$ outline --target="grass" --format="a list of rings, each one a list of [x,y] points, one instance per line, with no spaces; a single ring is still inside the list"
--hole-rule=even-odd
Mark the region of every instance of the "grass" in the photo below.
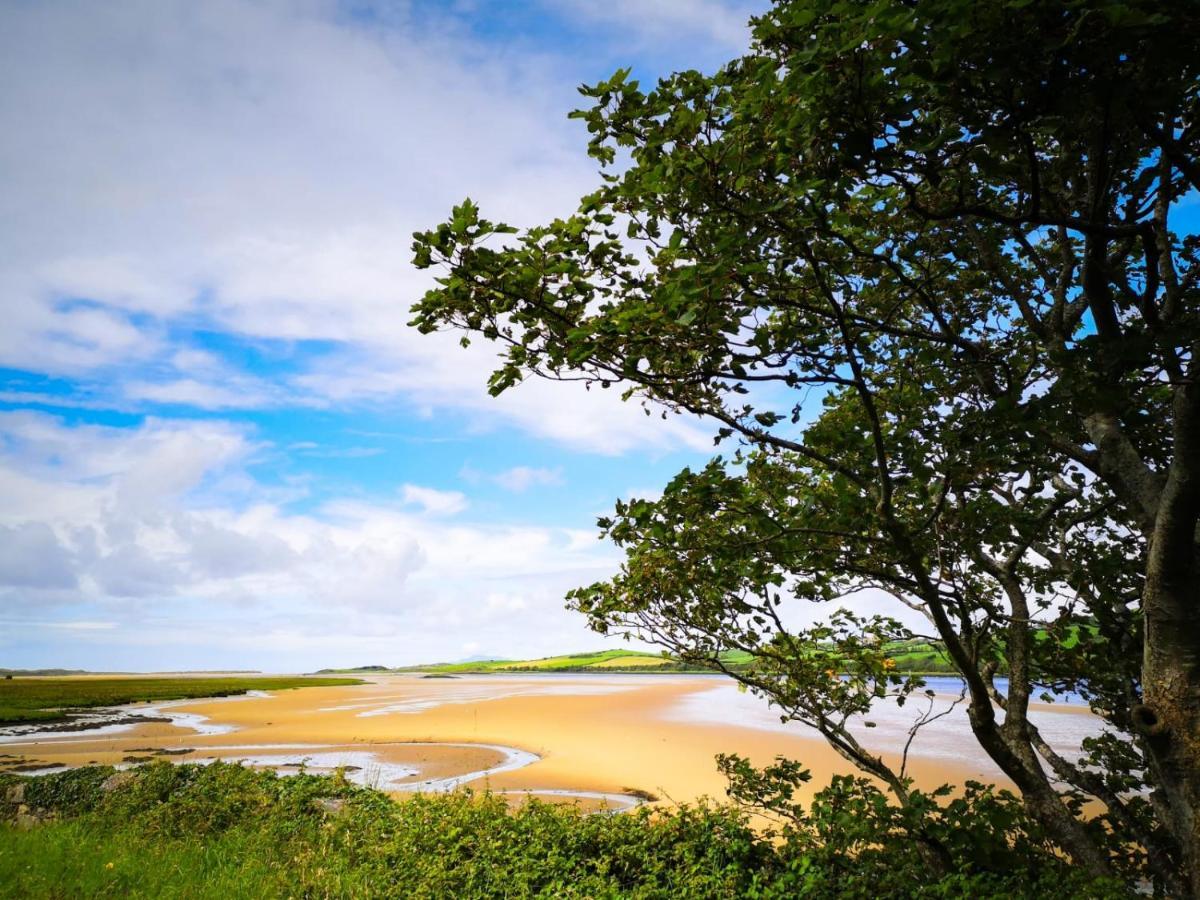
[[[418,796],[399,804],[382,794],[328,777],[302,775],[285,778],[224,763],[205,767],[160,763],[139,768],[135,781],[107,793],[99,787],[113,770],[97,767],[26,781],[26,807],[44,809],[54,817],[25,831],[0,823],[0,883],[6,896],[40,897],[414,897],[739,897],[753,891],[774,851],[735,812],[712,809],[681,811],[652,822],[649,815],[585,816],[573,808],[532,802],[511,813],[502,797],[466,794]],[[333,796],[345,804],[335,813],[324,811],[316,800]],[[0,820],[7,789],[16,779],[0,779]]]
[[[712,671],[663,654],[614,649],[602,651],[553,656],[530,660],[492,660],[434,664],[405,667],[388,671],[408,671],[451,674],[464,674],[530,672],[646,672],[667,673]],[[907,675],[956,675],[957,671],[942,643],[921,639],[887,643],[882,649],[895,663],[894,672]],[[1057,640],[1067,650],[1079,643],[1081,626],[1071,626],[1060,635],[1045,628],[1035,629],[1034,636],[1037,641]],[[753,661],[753,655],[745,651],[728,651],[720,655],[724,664],[734,670],[747,668]],[[1094,626],[1082,626],[1094,632]]]
[[[16,678],[0,680],[0,723],[62,720],[70,710],[121,705],[139,701],[157,701],[238,695],[251,690],[273,691],[304,687],[350,685],[363,683],[360,679],[346,678],[279,677],[267,676],[240,677],[194,677],[184,678],[162,677],[66,679],[40,678]]]
[[[595,671],[608,673],[619,672],[690,672],[699,673],[712,671],[701,667],[686,664],[675,658],[658,653],[616,649],[610,650],[560,655],[530,660],[491,660],[456,663],[443,663],[406,667],[394,670],[452,674],[465,674],[531,672],[580,672]],[[735,667],[747,665],[753,658],[750,654],[739,651],[732,651],[722,655],[728,665]]]
[[[114,786],[111,767],[89,767],[34,779],[0,775],[0,894],[26,898],[110,897],[187,898],[552,898],[871,898],[1114,897],[1082,883],[1056,855],[1030,859],[1008,851],[1008,831],[995,828],[996,860],[967,844],[948,877],[934,874],[911,840],[861,828],[864,816],[838,813],[819,819],[820,827],[773,837],[753,830],[744,814],[731,807],[706,804],[611,816],[582,814],[578,809],[531,801],[512,812],[501,797],[484,794],[418,795],[399,803],[372,789],[356,787],[335,776],[296,775],[288,778],[225,763],[202,766],[156,762],[130,771]],[[963,828],[973,819],[959,816],[952,827]]]
[[[455,663],[439,663],[392,670],[450,674],[465,674],[531,672],[653,672],[657,673],[708,672],[713,670],[685,663],[671,656],[630,650],[608,650],[596,652],[562,655],[529,660],[496,660]],[[922,641],[907,641],[889,645],[886,649],[896,662],[896,672],[910,674],[929,674],[954,673],[952,663],[940,645]],[[753,662],[753,655],[745,651],[727,651],[721,655],[722,660],[731,670],[745,668]]]
[[[672,665],[672,660],[662,657],[640,655],[625,654],[595,663],[590,667],[601,669],[621,669],[625,668],[650,669]]]
[[[562,655],[530,660],[492,660],[457,663],[442,663],[408,668],[404,671],[422,671],[452,674],[456,673],[581,671],[596,668],[611,670],[618,667],[641,668],[653,666],[671,665],[673,661],[658,654],[627,650],[607,650],[603,651]]]

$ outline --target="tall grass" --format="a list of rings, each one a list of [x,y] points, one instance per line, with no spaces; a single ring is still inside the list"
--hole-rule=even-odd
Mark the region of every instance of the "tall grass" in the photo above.
[[[47,678],[16,678],[0,680],[0,724],[64,718],[67,710],[120,705],[140,701],[157,701],[238,695],[251,690],[271,691],[307,687],[363,684],[360,679],[302,677],[240,676],[236,677],[175,677],[59,679]]]

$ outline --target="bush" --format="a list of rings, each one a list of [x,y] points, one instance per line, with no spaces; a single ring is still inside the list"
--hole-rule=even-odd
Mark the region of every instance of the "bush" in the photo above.
[[[747,814],[735,807],[704,804],[659,811],[644,808],[627,815],[583,815],[577,809],[531,801],[513,812],[502,797],[469,793],[417,795],[401,802],[336,777],[305,775],[286,777],[220,762],[206,767],[155,762],[136,769],[129,782],[103,789],[112,768],[95,767],[30,779],[6,777],[2,785],[26,784],[25,804],[48,820],[27,831],[0,825],[0,882],[11,896],[368,897],[612,897],[675,898],[1105,896],[1077,881],[1064,863],[1010,866],[1024,844],[981,865],[971,864],[972,844],[962,841],[953,851],[960,867],[947,876],[932,872],[896,824],[854,780],[842,780],[820,795],[809,824],[772,835],[752,828]],[[976,797],[953,813],[984,810],[988,805]],[[991,854],[997,850],[991,837],[977,839]]]

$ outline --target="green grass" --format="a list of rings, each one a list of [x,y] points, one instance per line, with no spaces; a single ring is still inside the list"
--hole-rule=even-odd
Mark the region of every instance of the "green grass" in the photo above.
[[[684,663],[674,657],[639,651],[615,649],[595,652],[561,655],[531,660],[499,660],[443,663],[406,667],[390,671],[409,671],[452,674],[503,672],[634,672],[657,673],[704,672],[712,670]],[[956,668],[940,642],[915,639],[888,643],[882,649],[895,663],[895,673],[907,675],[924,675],[957,674]],[[1095,631],[1094,626],[1072,626],[1060,637],[1043,628],[1033,632],[1036,641],[1057,640],[1068,650],[1077,644],[1081,635],[1081,627]],[[721,654],[722,661],[731,669],[743,669],[753,662],[753,654],[743,651],[727,651]]]
[[[512,814],[501,797],[462,794],[419,796],[398,804],[379,792],[354,787],[334,778],[303,775],[285,778],[232,765],[178,766],[162,763],[140,768],[135,781],[107,794],[99,786],[112,770],[98,767],[26,781],[27,806],[55,811],[56,818],[25,831],[0,823],[0,894],[17,897],[182,897],[195,898],[344,897],[466,898],[477,897],[742,897],[763,881],[774,850],[732,812],[713,809],[680,811],[652,823],[648,814],[586,817],[574,809],[533,802]],[[323,812],[314,800],[332,795],[346,802],[340,814]],[[8,785],[19,782],[0,778],[0,815]]]
[[[408,671],[453,674],[463,674],[531,672],[579,672],[594,671],[599,673],[630,672],[667,673],[690,672],[706,672],[711,670],[683,663],[678,659],[658,653],[615,649],[609,650],[560,655],[530,660],[491,660],[456,663],[439,663],[401,668],[393,671]],[[740,651],[731,651],[721,655],[728,664],[734,667],[746,666],[753,659],[750,654]]]
[[[512,672],[523,671],[579,671],[620,660],[627,660],[634,664],[657,661],[664,658],[659,654],[628,650],[606,650],[595,652],[569,654],[530,660],[492,660],[457,663],[442,663],[408,668],[409,671],[426,671],[452,674],[457,673]]]
[[[300,774],[289,778],[224,763],[202,766],[158,762],[135,769],[120,786],[104,788],[112,767],[90,767],[34,779],[0,775],[0,895],[27,898],[127,897],[162,898],[545,898],[872,898],[1113,897],[1081,883],[1061,859],[1051,854],[1031,859],[1009,850],[1011,815],[1000,828],[983,825],[997,856],[994,860],[966,840],[948,877],[933,873],[912,840],[869,827],[870,815],[822,814],[816,830],[791,831],[779,840],[755,831],[743,814],[728,806],[701,805],[612,816],[582,814],[576,809],[531,801],[513,813],[501,797],[464,793],[416,796],[399,803],[374,790],[356,787],[339,778]],[[972,828],[971,815],[934,819],[933,827]]]
[[[0,680],[0,723],[9,723],[63,719],[69,710],[120,705],[140,701],[156,701],[237,695],[252,690],[274,691],[295,688],[362,684],[362,680],[349,678],[275,677],[240,677],[198,677],[192,678],[158,677],[65,679],[37,678],[16,678]]]
[[[501,660],[443,663],[406,667],[393,671],[409,671],[450,674],[464,674],[530,672],[570,672],[593,671],[602,673],[625,672],[653,673],[706,672],[713,670],[684,663],[674,657],[632,650],[607,650],[595,652],[562,655],[530,660]],[[886,649],[896,661],[896,671],[900,673],[923,674],[952,673],[954,668],[941,646],[923,641],[908,641],[889,645]],[[731,669],[745,668],[753,662],[753,655],[745,651],[727,651],[721,654],[722,661]]]

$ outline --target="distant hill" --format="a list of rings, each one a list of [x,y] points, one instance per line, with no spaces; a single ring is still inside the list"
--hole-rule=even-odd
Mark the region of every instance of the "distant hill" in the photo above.
[[[591,672],[604,673],[625,672],[650,673],[707,672],[712,670],[684,662],[666,654],[629,650],[608,650],[561,655],[529,660],[472,660],[401,667],[392,671],[449,674],[464,674],[508,672]],[[922,640],[912,640],[888,645],[888,652],[895,661],[895,670],[899,673],[934,674],[954,671],[941,645]],[[752,655],[743,651],[727,651],[721,655],[722,662],[731,670],[746,668],[753,660]]]
[[[403,667],[395,671],[449,674],[500,672],[570,672],[591,671],[603,673],[626,672],[700,672],[708,670],[686,664],[675,658],[661,654],[639,651],[614,649],[561,655],[529,660],[474,660]],[[749,654],[727,653],[727,663],[734,666],[747,664],[750,660]]]
[[[342,674],[382,672],[441,674],[468,674],[534,672],[657,673],[707,672],[712,670],[685,662],[666,654],[624,649],[612,649],[559,655],[528,660],[481,658],[398,667],[366,666],[350,669],[323,669],[317,674]],[[921,639],[889,643],[886,648],[897,673],[914,674],[953,673],[953,668],[941,644]],[[737,670],[749,666],[753,659],[752,655],[743,651],[727,651],[721,655],[722,662],[730,669]]]

